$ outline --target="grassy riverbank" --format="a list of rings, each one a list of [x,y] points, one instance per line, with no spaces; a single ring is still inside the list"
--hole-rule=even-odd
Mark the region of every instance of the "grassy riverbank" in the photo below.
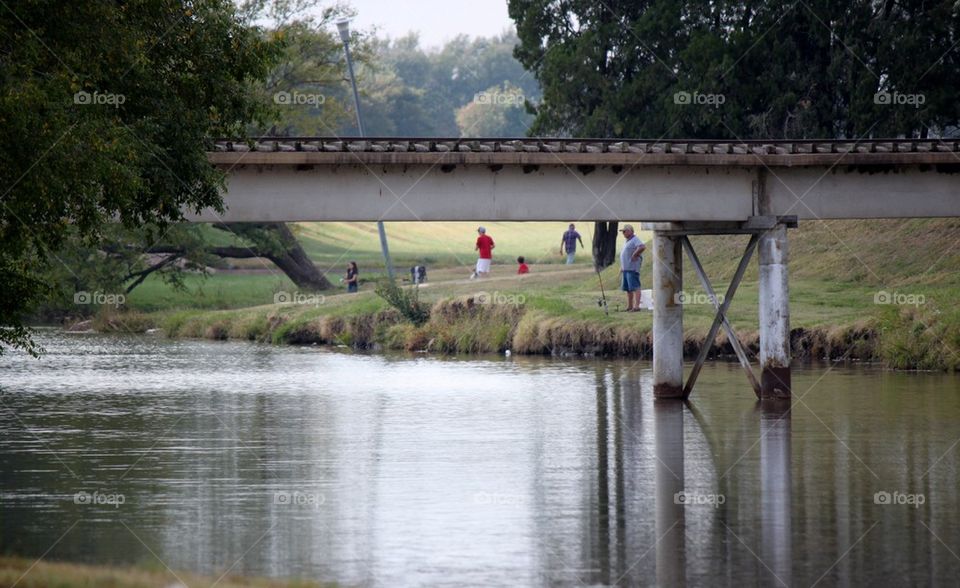
[[[236,575],[225,575],[219,578],[179,572],[175,573],[164,568],[154,569],[126,568],[107,566],[94,566],[70,563],[41,561],[12,557],[0,557],[0,585],[24,588],[90,588],[99,587],[122,588],[168,588],[173,586],[204,587],[215,585],[222,588],[319,588],[324,584],[295,580],[276,580],[240,577]]]
[[[431,320],[423,327],[414,327],[373,293],[329,295],[322,299],[304,298],[301,304],[282,304],[221,311],[187,310],[156,313],[151,316],[169,336],[243,339],[302,344],[335,344],[365,347],[378,346],[419,351],[475,353],[511,350],[517,353],[591,353],[634,356],[649,354],[651,321],[650,313],[620,313],[616,309],[623,304],[620,293],[610,292],[609,317],[596,303],[601,297],[597,276],[588,268],[569,270],[557,268],[522,277],[510,275],[479,281],[462,280],[428,284],[420,289],[420,299],[432,306]],[[873,296],[867,289],[855,294],[849,292],[827,310],[815,303],[798,302],[794,307],[795,321],[800,321],[821,339],[816,345],[832,344],[828,355],[845,342],[846,330],[835,330],[835,324],[855,325],[860,331],[858,297]],[[756,339],[757,320],[755,308],[756,283],[744,284],[743,299],[734,301],[730,316],[748,341]],[[690,349],[695,349],[706,333],[712,318],[710,307],[704,303],[687,305],[685,320]],[[824,285],[810,282],[795,287],[799,299],[813,299]],[[606,270],[603,277],[607,287],[612,287],[617,277],[615,270]],[[869,356],[868,350],[860,350],[856,356]],[[690,289],[694,296],[701,291]]]
[[[326,293],[323,298],[301,298],[302,304],[272,304],[275,295],[293,290],[287,279],[268,275],[215,275],[202,286],[203,296],[178,294],[149,283],[131,295],[130,306],[150,314],[99,318],[100,328],[160,327],[173,337],[233,338],[297,344],[331,344],[441,352],[587,353],[641,357],[650,354],[650,313],[617,313],[624,296],[616,291],[617,271],[612,267],[602,274],[611,308],[609,317],[596,304],[601,295],[598,279],[584,254],[583,263],[570,268],[554,263],[533,265],[533,274],[517,277],[512,262],[494,266],[493,277],[483,281],[464,280],[467,270],[458,264],[431,271],[431,282],[420,290],[421,298],[433,308],[431,320],[422,327],[413,327],[372,293],[372,283],[359,294]],[[960,221],[950,220],[814,222],[790,233],[791,323],[796,357],[880,360],[896,368],[960,369],[960,311],[956,303],[960,290],[960,250]],[[693,240],[717,291],[724,291],[746,241],[744,237],[697,237]],[[684,307],[688,356],[697,353],[714,314],[688,263],[684,270],[685,291],[694,302]],[[731,320],[743,340],[755,351],[757,340],[757,269],[754,261],[730,309]],[[498,244],[525,237],[527,224],[502,225]],[[651,285],[649,255],[641,276],[645,287]],[[398,238],[394,246],[400,259],[411,256]],[[409,225],[406,235],[424,231],[436,225]],[[721,352],[730,352],[722,333],[718,339]],[[546,261],[557,262],[557,256],[546,250]]]

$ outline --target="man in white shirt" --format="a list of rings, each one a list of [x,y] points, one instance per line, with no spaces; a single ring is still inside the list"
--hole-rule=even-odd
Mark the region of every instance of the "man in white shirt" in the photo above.
[[[636,235],[631,224],[626,224],[621,230],[626,241],[620,255],[621,275],[621,289],[627,293],[627,312],[640,312],[641,292],[641,286],[639,274],[642,262],[642,254],[647,247]]]

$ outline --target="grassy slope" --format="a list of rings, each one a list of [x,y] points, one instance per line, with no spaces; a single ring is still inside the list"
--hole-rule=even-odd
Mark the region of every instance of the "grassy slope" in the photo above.
[[[879,335],[878,355],[895,367],[944,368],[960,369],[960,271],[960,219],[912,219],[900,220],[821,221],[802,223],[800,229],[791,232],[790,265],[792,327],[817,326],[839,328],[851,325],[869,326]],[[737,246],[731,238],[708,238],[702,244],[703,256],[722,275],[731,275],[736,264]],[[882,293],[894,296],[906,304],[875,304],[875,296]],[[756,266],[748,274],[749,283],[756,284]],[[755,294],[744,299],[757,300]]]
[[[939,220],[807,222],[790,235],[791,321],[793,328],[814,329],[834,341],[829,355],[842,355],[852,332],[873,331],[885,335],[879,348],[874,341],[860,356],[878,352],[894,366],[939,367],[960,365],[955,349],[960,348],[960,318],[954,304],[960,291],[960,248],[960,219]],[[492,223],[487,226],[499,245],[496,252],[504,265],[494,267],[494,279],[482,284],[467,280],[441,284],[436,282],[464,277],[473,261],[472,246],[474,223],[390,223],[392,251],[400,268],[419,260],[430,263],[432,284],[422,290],[422,297],[430,303],[483,290],[525,296],[526,308],[564,333],[574,349],[590,336],[566,331],[617,329],[620,338],[624,329],[644,334],[650,327],[650,314],[604,316],[597,306],[600,290],[586,254],[572,271],[558,264],[559,235],[565,226],[554,223]],[[181,307],[225,308],[272,303],[274,292],[292,287],[284,277],[216,275],[203,285],[203,296],[171,294],[158,284],[149,282],[131,296],[131,306],[147,310]],[[339,257],[357,259],[368,271],[377,264],[379,252],[375,227],[372,223],[304,224],[299,230],[306,249],[316,258],[333,265]],[[694,242],[717,291],[724,292],[746,242],[746,237],[694,237]],[[315,308],[285,307],[279,314],[290,317],[303,315],[302,320],[330,315],[343,316],[375,312],[383,308],[367,286],[359,297],[328,295],[323,305]],[[757,330],[757,266],[753,262],[731,308],[731,322],[749,341]],[[691,305],[686,308],[685,327],[690,337],[704,336],[713,314],[707,305]],[[925,297],[921,306],[875,305],[873,296],[879,291]],[[521,252],[534,262],[532,275],[522,279],[513,275],[512,257]],[[623,297],[615,289],[618,271],[611,267],[602,274],[613,310]],[[702,292],[689,264],[685,264],[685,291]],[[276,306],[243,311],[244,316],[277,313]],[[641,276],[646,288],[651,284],[649,254]],[[592,223],[580,223],[581,231],[589,244]],[[642,349],[643,341],[633,340],[625,350]],[[189,332],[203,337],[205,328]]]
[[[565,224],[536,222],[522,223],[453,222],[441,223],[398,222],[385,224],[391,253],[397,268],[408,268],[413,265],[471,267],[475,261],[474,245],[477,225],[482,223],[497,243],[495,263],[513,264],[516,257],[522,255],[534,263],[559,263],[564,259],[559,256],[560,236],[566,228]],[[341,274],[348,261],[356,260],[362,271],[382,272],[382,261],[376,223],[299,223],[294,229],[308,254],[323,270]],[[579,223],[579,229],[588,247],[592,236],[592,223]],[[246,262],[246,267],[263,267],[258,262]]]

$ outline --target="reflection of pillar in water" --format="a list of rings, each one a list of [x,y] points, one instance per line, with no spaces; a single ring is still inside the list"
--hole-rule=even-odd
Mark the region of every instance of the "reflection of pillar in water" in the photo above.
[[[649,370],[632,367],[614,371],[611,421],[613,446],[610,453],[613,464],[611,472],[611,494],[617,503],[611,514],[617,524],[612,528],[611,569],[609,581],[601,582],[605,585],[629,586],[651,584],[650,576],[653,572],[654,552],[653,545],[641,522],[648,520],[656,506],[651,501],[655,494],[651,457],[654,443],[654,414],[650,407],[650,399],[653,383],[652,374]]]
[[[596,402],[597,423],[596,427],[597,433],[596,443],[597,447],[597,535],[596,540],[592,542],[597,552],[594,556],[598,562],[600,573],[600,579],[603,584],[610,584],[610,545],[609,526],[610,512],[609,474],[610,464],[608,454],[608,407],[606,382],[602,372],[597,379]]]
[[[678,499],[684,488],[683,404],[675,401],[654,400],[656,456],[657,460],[655,473],[656,493],[656,565],[657,586],[685,586],[685,517],[683,501]]]
[[[639,381],[634,373],[622,380],[624,384],[621,390],[621,377],[617,376],[607,381],[605,370],[598,373],[596,394],[597,418],[597,507],[597,538],[595,542],[595,558],[600,569],[599,582],[605,585],[619,582],[626,571],[626,527],[624,463],[624,432],[623,399],[624,393],[639,405],[640,391]]]
[[[777,578],[772,580],[775,584],[777,579],[785,585],[792,584],[791,491],[791,417],[789,400],[764,400],[762,404],[760,452],[761,502],[761,534],[762,538],[761,557],[764,563]]]
[[[626,559],[626,492],[624,458],[624,407],[623,396],[624,390],[614,387],[613,392],[613,414],[616,425],[613,438],[614,450],[614,485],[616,526],[614,539],[617,576],[619,579],[625,573],[627,564]],[[632,381],[637,381],[632,377],[628,377]]]

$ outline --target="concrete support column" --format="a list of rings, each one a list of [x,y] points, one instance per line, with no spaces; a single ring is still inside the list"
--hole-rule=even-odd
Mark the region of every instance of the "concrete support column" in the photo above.
[[[759,269],[759,306],[761,385],[761,398],[789,398],[791,393],[789,304],[787,230],[784,224],[780,224],[776,228],[761,234],[758,245]]]
[[[655,231],[653,242],[654,253],[653,276],[653,356],[654,394],[656,398],[683,398],[683,310],[679,295],[682,289],[682,247],[680,238]]]

